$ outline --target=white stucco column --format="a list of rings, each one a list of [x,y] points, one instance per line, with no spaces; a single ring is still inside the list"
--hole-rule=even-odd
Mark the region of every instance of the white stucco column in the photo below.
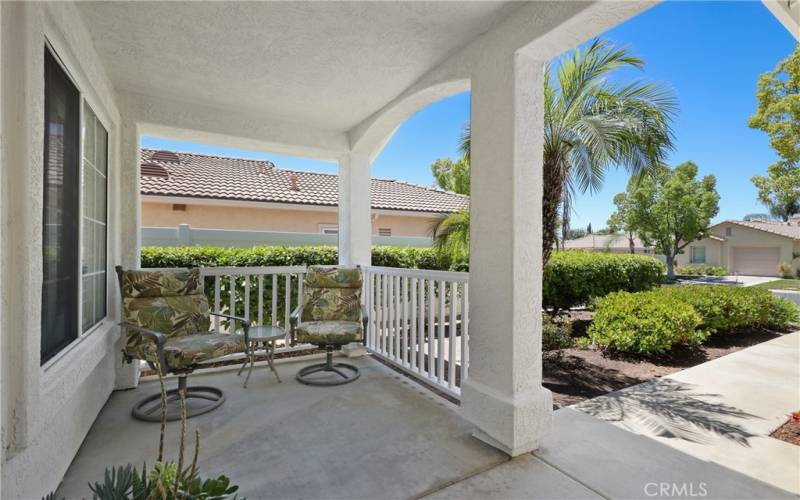
[[[486,57],[472,74],[472,98],[470,310],[470,374],[462,388],[462,409],[464,416],[478,427],[475,436],[513,456],[537,449],[541,437],[551,428],[552,402],[550,391],[542,387],[541,338],[541,288],[542,284],[541,223],[543,122],[543,63],[521,53],[500,57]]]
[[[339,250],[339,265],[371,265],[371,167],[368,155],[351,152],[339,159],[339,205],[338,220],[339,236],[338,240]]]
[[[141,209],[140,192],[140,152],[138,126],[130,118],[123,113],[119,142],[120,163],[119,168],[119,218],[118,222],[119,254],[119,264],[126,269],[135,269],[140,267],[140,213]],[[138,385],[139,375],[138,363],[123,363],[121,351],[126,340],[122,334],[115,348],[115,390],[133,388]],[[110,294],[111,300],[121,301],[116,275],[109,283],[114,286],[114,293]],[[114,310],[121,310],[118,306]]]

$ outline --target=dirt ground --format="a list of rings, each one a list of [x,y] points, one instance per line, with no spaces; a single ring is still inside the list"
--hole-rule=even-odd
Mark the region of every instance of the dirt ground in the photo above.
[[[800,446],[800,410],[791,415],[785,424],[780,427],[771,434],[771,437],[796,445]]]
[[[761,330],[746,330],[714,336],[707,341],[707,345],[694,348],[676,348],[670,354],[653,359],[648,359],[629,356],[613,356],[594,349],[574,348],[545,352],[543,359],[543,385],[552,391],[555,406],[559,407],[571,405],[581,401],[664,376],[778,337],[778,333]],[[573,337],[583,337],[592,315],[587,311],[572,311],[570,315],[573,325]]]

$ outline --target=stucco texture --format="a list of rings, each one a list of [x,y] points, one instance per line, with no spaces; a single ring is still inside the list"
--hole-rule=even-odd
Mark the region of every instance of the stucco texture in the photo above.
[[[144,201],[141,206],[141,226],[146,227],[176,227],[180,224],[189,224],[192,228],[316,233],[321,233],[320,225],[337,225],[338,213],[332,210],[283,209],[194,204],[187,204],[185,211],[173,210],[173,204]],[[372,235],[379,235],[379,229],[390,228],[392,236],[412,236],[425,237],[430,236],[430,227],[436,218],[413,215],[402,215],[376,214],[372,223]]]

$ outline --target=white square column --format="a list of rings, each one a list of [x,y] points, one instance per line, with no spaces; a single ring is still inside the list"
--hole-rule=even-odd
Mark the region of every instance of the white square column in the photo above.
[[[462,410],[465,417],[478,427],[475,436],[513,456],[533,451],[552,426],[552,399],[550,391],[542,387],[541,341],[542,233],[543,91],[543,63],[519,52],[505,57],[486,57],[472,74],[472,100],[470,302],[470,360],[469,375],[462,387]]]
[[[339,235],[338,239],[339,265],[355,265],[370,266],[371,260],[371,167],[368,155],[351,152],[339,159],[339,190],[338,223]]]

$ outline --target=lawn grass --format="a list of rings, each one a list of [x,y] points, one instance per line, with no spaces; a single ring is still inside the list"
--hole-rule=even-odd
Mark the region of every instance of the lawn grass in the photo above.
[[[800,291],[800,279],[776,279],[776,280],[755,285],[752,286],[755,288],[759,288],[775,290],[789,290]]]

